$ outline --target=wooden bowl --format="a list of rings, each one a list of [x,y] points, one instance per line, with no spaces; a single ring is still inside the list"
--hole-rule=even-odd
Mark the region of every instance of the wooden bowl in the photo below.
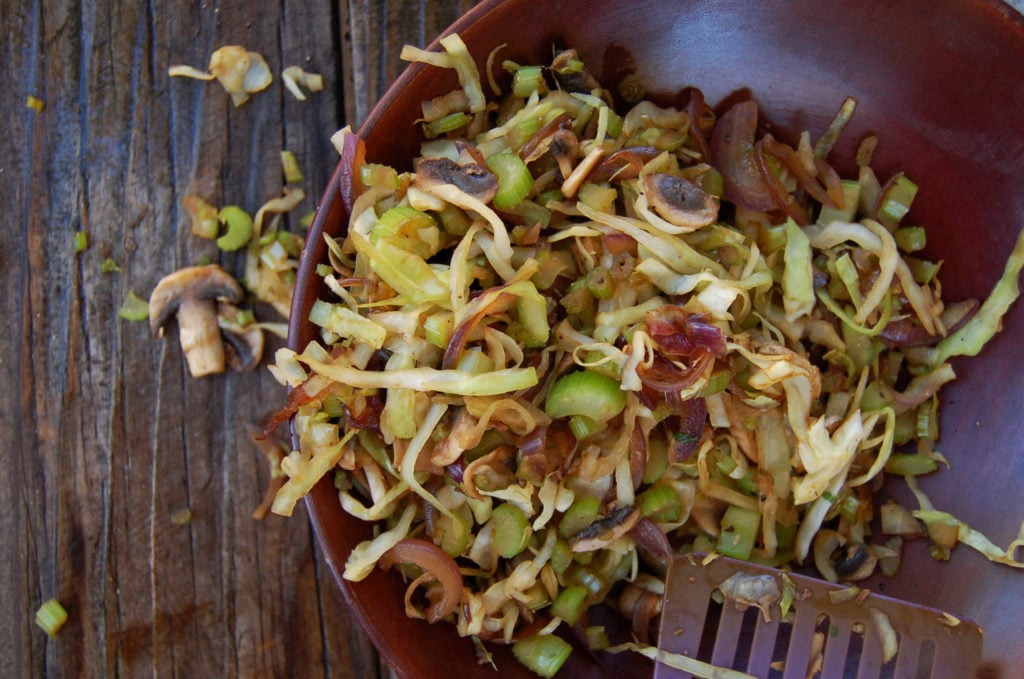
[[[779,136],[793,142],[801,129],[819,136],[846,95],[858,98],[857,112],[832,157],[843,176],[850,176],[854,146],[867,131],[881,139],[873,165],[881,178],[903,169],[921,186],[909,219],[929,228],[928,255],[945,261],[942,277],[946,299],[985,298],[998,277],[1024,219],[1024,18],[997,0],[887,0],[883,2],[749,0],[558,0],[487,0],[448,29],[460,33],[481,66],[492,48],[508,43],[501,56],[522,63],[548,63],[554,46],[575,48],[609,90],[627,73],[636,72],[654,99],[670,103],[685,86],[699,86],[713,105],[744,89],[754,97]],[[1015,537],[1024,515],[1024,373],[1021,362],[1024,308],[1012,308],[1002,331],[979,357],[953,360],[960,379],[942,392],[940,449],[954,466],[924,480],[921,485],[937,504],[1005,546]],[[471,641],[457,637],[452,626],[408,620],[403,613],[403,587],[396,574],[376,572],[360,584],[340,578],[349,550],[370,535],[370,526],[342,512],[330,480],[323,480],[308,498],[308,508],[322,549],[350,606],[384,657],[403,677],[496,676],[490,668],[477,666]],[[889,594],[972,618],[985,628],[987,677],[1016,677],[1024,666],[1024,572],[992,564],[962,545],[947,564],[931,560],[924,540],[908,545],[902,572],[892,580],[871,583]],[[407,169],[419,146],[419,103],[458,86],[452,74],[417,64],[407,69],[371,113],[359,133],[367,142],[368,160]],[[312,303],[325,292],[313,268],[328,259],[321,233],[339,234],[346,228],[338,192],[339,171],[327,189],[309,237],[293,305],[289,345],[299,350],[316,335],[307,318]],[[650,665],[634,656],[597,656],[577,652],[559,677],[650,677]],[[501,677],[533,677],[514,661],[506,648],[494,649]]]

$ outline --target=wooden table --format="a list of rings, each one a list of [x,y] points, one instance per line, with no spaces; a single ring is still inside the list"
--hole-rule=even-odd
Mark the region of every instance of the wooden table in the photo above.
[[[389,674],[349,614],[315,546],[302,508],[292,518],[251,519],[268,481],[269,469],[243,427],[282,405],[284,392],[265,370],[192,379],[173,330],[163,339],[153,339],[146,324],[120,320],[117,311],[130,290],[145,299],[165,273],[209,259],[240,275],[242,258],[191,235],[181,196],[195,192],[216,205],[234,203],[252,211],[282,190],[279,151],[293,150],[303,167],[307,197],[295,214],[311,211],[337,160],[328,136],[347,121],[356,126],[402,66],[396,57],[403,43],[425,44],[472,4],[467,0],[221,2],[1,0],[3,43],[0,155],[0,190],[5,208],[0,233],[1,317],[6,320],[0,336],[0,546],[0,673],[9,676],[369,676]],[[204,68],[215,48],[238,43],[263,54],[276,76],[270,88],[236,110],[218,84],[168,78],[167,66],[182,63]],[[284,90],[278,74],[290,64],[323,74],[327,89],[300,103]],[[70,617],[53,640],[32,622],[38,605],[57,597]],[[76,255],[73,236],[86,231],[89,247]],[[41,113],[25,105],[29,94],[46,103]],[[277,321],[270,308],[257,307],[258,316]],[[171,520],[183,510],[192,512],[187,524]],[[121,271],[100,272],[109,257]]]
[[[347,121],[356,126],[402,66],[396,57],[403,43],[423,45],[471,5],[471,0],[309,0],[194,2],[102,0],[0,0],[4,131],[0,138],[0,193],[5,207],[0,233],[0,319],[0,547],[0,674],[12,676],[387,676],[389,672],[348,613],[317,549],[301,506],[293,518],[251,519],[270,475],[262,455],[249,441],[244,426],[282,405],[283,392],[266,371],[190,378],[173,330],[166,339],[152,339],[145,324],[122,321],[116,312],[130,290],[145,298],[165,273],[209,259],[240,275],[242,259],[190,234],[181,196],[194,192],[219,205],[234,203],[252,211],[283,188],[278,151],[293,150],[305,171],[307,198],[296,214],[310,211],[336,161],[328,136]],[[167,77],[172,63],[204,67],[216,47],[239,43],[264,55],[275,73],[292,64],[323,74],[327,89],[300,103],[276,82],[237,110],[219,85]],[[70,614],[66,625],[52,641],[32,622],[36,608],[50,597],[59,599]],[[88,233],[88,248],[76,255],[73,236]],[[30,94],[46,104],[40,113],[25,105]],[[121,271],[103,274],[101,266],[109,257]],[[191,521],[174,521],[188,510]]]

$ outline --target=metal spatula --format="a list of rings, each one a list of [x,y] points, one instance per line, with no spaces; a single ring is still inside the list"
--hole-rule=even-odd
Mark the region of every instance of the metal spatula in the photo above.
[[[702,555],[676,557],[668,574],[658,648],[745,672],[759,678],[803,679],[807,677],[838,678],[962,679],[974,677],[982,649],[982,631],[976,624],[930,608],[792,573],[722,557],[707,561]],[[890,626],[899,648],[887,663],[883,661],[885,628]],[[658,679],[691,677],[686,673],[658,662],[654,676]],[[779,601],[787,588],[793,596],[789,614],[783,621]],[[745,605],[743,601],[760,598],[760,605]]]

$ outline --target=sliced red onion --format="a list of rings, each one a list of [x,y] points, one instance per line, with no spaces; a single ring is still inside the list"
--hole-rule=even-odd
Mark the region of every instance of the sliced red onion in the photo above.
[[[725,196],[730,201],[742,207],[753,210],[769,210],[775,208],[775,203],[757,165],[754,155],[754,144],[757,121],[757,104],[753,101],[745,101],[735,105],[724,114],[715,126],[711,141],[711,159],[716,169],[722,174]]]
[[[462,575],[457,564],[450,556],[434,543],[416,538],[405,538],[385,553],[380,560],[380,564],[385,570],[397,562],[414,564],[432,575],[443,588],[443,596],[426,609],[426,620],[431,623],[441,620],[454,610],[461,598],[463,587]]]

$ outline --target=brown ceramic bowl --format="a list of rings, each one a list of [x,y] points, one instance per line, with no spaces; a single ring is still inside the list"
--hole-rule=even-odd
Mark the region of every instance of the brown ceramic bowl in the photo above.
[[[881,140],[873,165],[882,177],[904,169],[921,187],[910,218],[929,227],[928,255],[945,261],[943,280],[946,299],[984,298],[997,278],[1024,218],[1024,18],[999,0],[880,0],[876,2],[750,0],[486,0],[448,29],[460,33],[480,63],[496,45],[509,43],[502,56],[520,62],[547,63],[555,46],[573,46],[609,90],[627,73],[634,70],[659,101],[672,102],[686,85],[699,86],[713,105],[742,90],[750,91],[779,135],[793,142],[801,129],[821,134],[845,95],[857,97],[860,106],[832,157],[843,175],[850,176],[854,146],[865,133],[875,131]],[[941,506],[1005,546],[1013,539],[1024,515],[1024,370],[1021,362],[1024,304],[1011,312],[1002,331],[980,357],[953,360],[960,379],[943,391],[941,448],[954,467],[924,480],[922,486]],[[477,666],[470,640],[458,638],[451,626],[409,620],[403,615],[403,587],[395,573],[377,573],[357,584],[339,577],[351,548],[371,534],[369,526],[342,512],[330,481],[323,481],[307,499],[319,541],[349,604],[383,655],[404,678],[496,676],[492,670]],[[887,594],[971,617],[985,628],[987,676],[1020,677],[1024,663],[1024,572],[994,565],[962,546],[948,563],[933,562],[921,540],[909,546],[901,574],[883,584]],[[420,102],[458,86],[452,75],[416,64],[404,72],[360,128],[371,160],[407,169],[420,141],[416,124]],[[307,317],[312,302],[324,292],[312,269],[327,258],[320,232],[338,234],[346,228],[338,192],[339,171],[325,193],[304,254],[292,315],[290,344],[298,350],[315,336]],[[579,651],[558,676],[650,677],[650,665],[633,657],[591,657]],[[502,677],[531,676],[501,647],[495,653]]]

